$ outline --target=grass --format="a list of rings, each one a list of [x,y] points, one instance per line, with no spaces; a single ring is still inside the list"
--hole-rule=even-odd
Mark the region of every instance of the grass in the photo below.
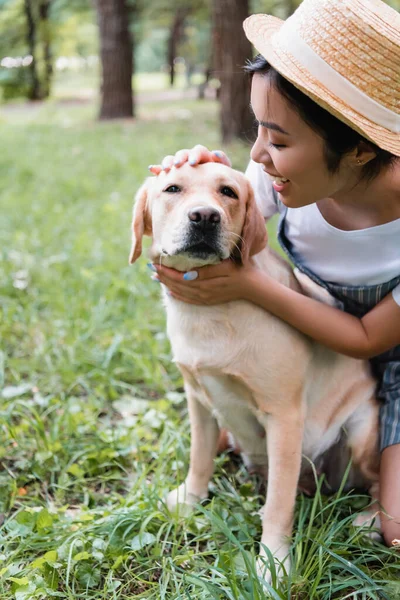
[[[100,82],[99,67],[85,70],[75,71],[66,71],[56,72],[53,88],[53,94],[55,98],[65,99],[66,98],[91,98],[96,97]],[[136,73],[133,78],[133,87],[138,92],[160,92],[168,88],[169,82],[169,73]],[[187,85],[186,76],[178,71],[174,85],[174,89],[185,89]],[[199,84],[203,80],[203,76],[199,72],[193,75],[191,80],[192,84]]]
[[[165,493],[185,478],[189,451],[188,425],[181,379],[171,360],[157,288],[148,276],[145,257],[133,268],[127,267],[130,217],[133,194],[147,174],[147,165],[176,150],[201,141],[213,148],[219,147],[216,104],[187,102],[178,106],[157,104],[142,106],[138,122],[96,123],[94,105],[49,104],[0,114],[0,125],[3,150],[0,160],[0,299],[1,321],[0,388],[2,392],[0,411],[0,511],[5,516],[0,527],[0,596],[2,600],[49,599],[205,599],[255,600],[266,597],[284,599],[400,598],[398,553],[365,539],[351,527],[352,513],[367,503],[366,497],[342,493],[330,498],[318,494],[314,499],[298,497],[295,530],[291,551],[294,567],[289,579],[267,590],[254,574],[254,558],[261,529],[258,513],[263,501],[262,483],[247,474],[243,466],[225,456],[219,456],[209,498],[191,517],[171,517],[161,505]],[[245,168],[248,147],[238,144],[228,149],[236,167]]]

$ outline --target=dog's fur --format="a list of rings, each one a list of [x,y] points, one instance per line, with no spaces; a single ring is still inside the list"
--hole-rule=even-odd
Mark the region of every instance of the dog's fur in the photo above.
[[[220,427],[226,428],[233,433],[249,464],[268,473],[268,489],[264,512],[260,554],[265,557],[264,544],[288,568],[288,540],[291,534],[296,492],[302,461],[302,454],[315,461],[336,443],[344,428],[354,464],[359,468],[367,487],[377,487],[379,458],[377,445],[378,427],[378,406],[374,395],[375,385],[366,362],[339,355],[317,344],[266,311],[246,301],[236,301],[214,306],[196,306],[181,302],[163,293],[167,314],[167,328],[175,361],[183,374],[189,409],[191,432],[190,468],[185,482],[167,496],[166,503],[171,510],[180,504],[192,505],[207,496]],[[266,232],[264,220],[255,203],[251,185],[243,174],[219,164],[209,163],[193,168],[187,165],[146,181],[137,194],[133,220],[133,240],[130,263],[140,256],[142,235],[151,235],[153,239],[150,254],[152,260],[183,272],[208,264],[215,264],[229,257],[240,262],[251,261],[260,269],[290,288],[300,291],[300,287],[289,265],[266,246]]]

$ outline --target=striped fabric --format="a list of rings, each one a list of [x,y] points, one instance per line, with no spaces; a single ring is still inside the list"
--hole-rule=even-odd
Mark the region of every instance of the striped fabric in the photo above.
[[[372,371],[378,382],[377,397],[381,400],[380,417],[380,445],[381,451],[388,446],[400,443],[400,345],[375,357],[370,360]],[[293,264],[318,284],[328,290],[341,304],[341,309],[355,316],[361,318],[377,304],[400,283],[400,275],[389,281],[382,284],[370,286],[343,286],[324,281],[300,263],[293,255],[291,242],[286,238],[284,224],[286,210],[282,213],[278,228],[278,239],[283,249]]]

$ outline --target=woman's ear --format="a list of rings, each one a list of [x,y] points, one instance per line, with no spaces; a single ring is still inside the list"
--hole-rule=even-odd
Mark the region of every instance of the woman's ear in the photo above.
[[[370,144],[366,141],[361,141],[354,150],[351,151],[347,156],[351,162],[353,166],[357,167],[361,167],[376,158],[377,154],[372,144]]]
[[[242,264],[247,262],[250,256],[252,256],[258,253],[265,248],[268,240],[266,227],[264,218],[256,203],[253,190],[250,182],[247,182],[248,191],[247,196],[245,220],[242,231],[242,240],[240,248],[240,259]]]
[[[142,250],[142,239],[143,235],[152,235],[152,227],[151,214],[149,208],[148,201],[149,183],[152,179],[148,179],[141,187],[136,194],[133,213],[132,230],[132,244],[129,259],[129,263],[132,264],[140,257]]]

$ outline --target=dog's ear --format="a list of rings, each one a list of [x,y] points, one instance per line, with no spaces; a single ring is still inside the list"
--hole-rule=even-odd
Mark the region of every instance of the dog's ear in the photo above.
[[[268,238],[264,218],[256,203],[253,190],[250,182],[247,182],[248,192],[247,196],[245,220],[242,231],[242,238],[240,246],[240,256],[237,257],[242,264],[247,262],[250,256],[252,256],[258,253],[265,248]]]
[[[148,202],[149,180],[147,180],[138,191],[136,195],[133,213],[132,230],[132,244],[129,259],[129,263],[132,264],[140,257],[142,250],[142,239],[143,235],[152,235],[152,229],[151,214],[150,212]]]

